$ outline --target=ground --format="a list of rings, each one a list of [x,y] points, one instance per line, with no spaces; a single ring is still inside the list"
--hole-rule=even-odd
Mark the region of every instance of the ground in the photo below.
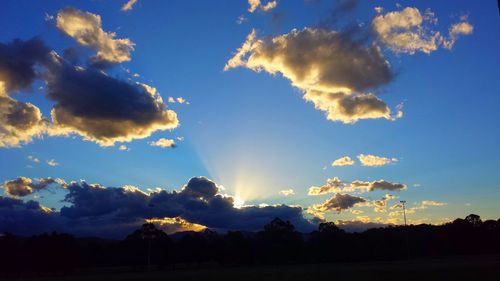
[[[421,281],[438,280],[500,280],[500,256],[469,256],[465,257],[453,257],[433,259],[391,262],[338,263],[299,265],[240,267],[185,269],[179,269],[172,271],[131,272],[130,269],[107,269],[96,272],[86,272],[78,276],[71,276],[52,278],[25,279],[29,280],[52,280],[56,281],[63,280],[75,281],[110,280],[130,281],[189,280],[197,281],[220,280],[250,281],[283,280],[291,281],[296,280],[311,280],[315,281],[328,280],[342,281],[347,280],[359,281],[372,280],[417,280]],[[25,280],[18,278],[14,280]]]

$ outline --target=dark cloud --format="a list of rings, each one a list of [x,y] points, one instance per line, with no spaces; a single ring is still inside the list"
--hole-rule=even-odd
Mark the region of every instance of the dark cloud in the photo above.
[[[93,235],[109,237],[122,237],[128,234],[143,223],[147,218],[157,218],[163,222],[167,218],[181,218],[188,222],[220,230],[229,230],[234,229],[252,231],[260,230],[267,223],[276,217],[292,222],[301,231],[311,231],[315,225],[303,217],[303,208],[294,206],[280,205],[260,207],[256,206],[234,207],[234,198],[219,193],[219,187],[213,182],[203,177],[197,177],[192,179],[179,191],[155,191],[147,194],[135,187],[127,186],[121,188],[111,187],[106,187],[96,184],[89,184],[85,182],[73,182],[64,186],[67,191],[64,201],[68,204],[59,211],[50,212],[50,225],[44,228],[57,227],[53,230],[65,231],[79,235]],[[24,225],[32,216],[23,219],[22,215],[17,215],[17,225]],[[0,217],[5,210],[0,207]],[[34,228],[32,232],[36,233],[38,229]],[[5,231],[10,231],[6,227]]]
[[[0,81],[5,82],[5,90],[8,92],[20,90],[29,88],[34,80],[37,76],[35,66],[43,61],[47,56],[50,51],[41,40],[37,38],[34,38],[27,41],[24,41],[17,39],[8,44],[0,43]]]
[[[56,103],[51,113],[54,125],[50,133],[57,135],[74,133],[105,146],[113,145],[116,141],[128,141],[148,137],[155,131],[176,128],[179,123],[175,112],[167,109],[161,97],[154,88],[144,84],[132,84],[112,77],[99,70],[92,67],[86,68],[76,67],[70,64],[62,58],[53,53],[51,62],[48,66],[44,78],[47,83],[47,96]]]
[[[357,204],[367,202],[367,200],[361,197],[354,196],[347,194],[336,193],[334,196],[327,200],[323,203],[314,205],[308,209],[308,212],[323,219],[325,212],[335,211],[340,213],[342,210],[346,210],[353,207]]]
[[[46,125],[39,108],[30,103],[20,102],[11,97],[14,92],[29,88],[37,76],[36,66],[43,62],[46,58],[49,51],[41,40],[35,38],[27,41],[23,41],[17,39],[10,43],[0,43],[0,147],[17,147],[24,143],[29,143],[33,138],[41,135],[44,131]]]
[[[351,186],[355,189],[366,189],[367,191],[382,190],[396,191],[403,190],[407,188],[407,185],[399,183],[387,182],[389,181],[383,180],[379,180],[377,181],[370,182],[358,181],[352,181]]]
[[[59,223],[63,223],[59,216],[51,210],[42,206],[37,202],[32,200],[25,202],[19,199],[0,196],[0,233],[9,232],[24,235],[28,235],[57,230],[61,230]]]

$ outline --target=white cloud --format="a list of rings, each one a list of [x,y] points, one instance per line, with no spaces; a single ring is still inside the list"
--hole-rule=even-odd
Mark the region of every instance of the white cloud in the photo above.
[[[372,22],[372,26],[377,35],[379,40],[393,51],[397,53],[403,53],[414,54],[417,52],[422,52],[428,54],[437,50],[441,46],[451,49],[459,36],[472,34],[473,27],[470,23],[465,22],[466,18],[461,18],[462,22],[454,24],[448,29],[448,39],[438,31],[432,30],[432,27],[437,24],[437,19],[432,11],[428,8],[423,14],[416,8],[410,6],[399,11],[395,11],[377,15]]]
[[[30,155],[27,157],[28,160],[36,164],[39,164],[40,162],[40,161],[37,157]]]
[[[51,159],[46,161],[47,165],[48,165],[52,167],[58,166],[60,164],[54,160],[56,159]]]
[[[105,32],[102,28],[101,16],[71,8],[67,8],[60,11],[57,16],[57,27],[63,32],[76,40],[79,44],[92,47],[96,49],[97,53],[94,59],[101,62],[114,63],[119,63],[131,60],[130,52],[134,49],[134,43],[128,39],[115,39],[116,34],[112,32]]]
[[[247,21],[249,20],[243,15],[241,15],[237,18],[236,23],[238,24],[242,24]]]
[[[176,145],[175,141],[172,139],[161,138],[156,141],[152,141],[148,143],[152,146],[155,146],[164,148],[168,148],[175,147]]]
[[[119,146],[119,150],[122,151],[128,151],[131,149],[127,147],[127,146],[123,144]]]
[[[292,189],[287,189],[285,190],[278,191],[280,192],[278,193],[284,196],[290,196],[295,195],[295,191]]]
[[[138,0],[129,0],[121,7],[121,11],[125,11],[123,12],[129,11],[133,9],[134,4],[136,4]]]
[[[249,7],[248,10],[251,13],[255,12],[258,8],[259,9],[265,12],[269,11],[277,7],[277,0],[273,0],[268,2],[265,4],[262,3],[261,0],[248,0]]]
[[[332,166],[351,166],[355,164],[353,160],[348,156],[344,156],[344,157],[339,158],[332,162]]]
[[[398,161],[398,159],[396,158],[390,158],[372,155],[368,154],[369,155],[361,154],[357,156],[362,165],[362,166],[366,166],[375,167],[387,165]]]

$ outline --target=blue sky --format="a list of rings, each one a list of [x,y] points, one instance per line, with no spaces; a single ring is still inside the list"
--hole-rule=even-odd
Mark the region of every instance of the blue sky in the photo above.
[[[179,189],[193,176],[206,176],[226,188],[224,192],[244,199],[246,204],[277,204],[300,205],[305,208],[325,201],[330,196],[308,196],[308,188],[325,184],[328,178],[338,177],[346,182],[383,180],[406,184],[408,189],[390,193],[413,206],[427,199],[447,204],[443,206],[433,206],[410,215],[411,219],[435,222],[461,217],[473,212],[488,218],[497,218],[499,214],[500,150],[497,143],[500,136],[500,84],[496,81],[500,75],[500,38],[498,34],[500,23],[496,1],[414,2],[383,1],[360,1],[354,12],[341,12],[333,31],[353,23],[367,27],[378,14],[373,8],[381,5],[383,14],[414,6],[423,13],[429,7],[439,21],[431,27],[443,34],[464,15],[473,27],[473,33],[460,37],[451,49],[440,48],[428,54],[418,51],[413,54],[391,51],[389,47],[381,45],[381,51],[395,75],[391,81],[372,90],[392,109],[403,102],[404,117],[392,121],[384,119],[360,120],[351,125],[327,120],[325,113],[304,100],[302,91],[279,73],[272,75],[264,70],[259,72],[241,67],[224,71],[224,66],[254,28],[260,38],[270,38],[309,27],[317,27],[321,20],[327,19],[334,4],[330,1],[279,1],[274,10],[249,13],[247,1],[192,2],[186,1],[155,1],[139,0],[129,12],[120,11],[122,1],[2,1],[0,42],[6,43],[18,38],[25,40],[37,36],[58,53],[78,43],[58,29],[54,20],[46,20],[46,15],[56,16],[61,9],[69,7],[101,16],[104,32],[116,32],[116,38],[128,38],[135,43],[130,60],[106,70],[114,77],[148,84],[156,88],[163,98],[183,96],[190,104],[168,104],[178,115],[180,126],[172,130],[154,132],[150,137],[125,143],[129,151],[118,150],[120,142],[107,148],[77,136],[43,136],[21,146],[0,148],[0,183],[22,176],[32,178],[58,177],[67,181],[84,179],[88,182],[112,186],[134,185],[143,189],[161,187],[168,190]],[[47,118],[54,103],[45,98],[39,79],[31,86],[32,90],[15,94],[17,100],[35,104]],[[393,163],[379,167],[362,167],[356,157],[359,153],[398,159]],[[60,208],[64,192],[56,188],[40,192],[43,205]],[[155,147],[148,144],[160,138],[175,139],[176,148]],[[354,166],[332,167],[332,161],[347,155],[357,162]],[[327,212],[327,219],[354,219],[356,214]],[[388,191],[375,191],[361,195],[370,200],[380,199]],[[378,214],[365,207],[364,214],[374,221],[376,217],[387,218],[387,213]],[[92,55],[95,51],[78,45],[81,54]],[[295,195],[285,197],[278,192],[293,188]],[[60,165],[52,167],[45,163],[52,158]],[[31,155],[41,160],[37,165],[27,158]],[[236,22],[241,14],[247,19],[241,25]]]

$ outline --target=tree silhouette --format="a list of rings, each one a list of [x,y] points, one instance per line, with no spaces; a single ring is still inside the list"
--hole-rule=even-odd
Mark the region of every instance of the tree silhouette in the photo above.
[[[482,221],[479,215],[471,214],[464,219],[468,222],[474,227],[478,227],[481,226],[482,222]]]

